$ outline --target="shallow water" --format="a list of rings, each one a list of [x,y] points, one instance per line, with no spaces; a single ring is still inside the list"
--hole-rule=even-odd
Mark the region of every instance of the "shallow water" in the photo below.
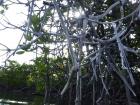
[[[35,96],[29,95],[17,94],[16,92],[16,94],[5,92],[0,92],[0,105],[43,105],[43,97],[41,96]]]

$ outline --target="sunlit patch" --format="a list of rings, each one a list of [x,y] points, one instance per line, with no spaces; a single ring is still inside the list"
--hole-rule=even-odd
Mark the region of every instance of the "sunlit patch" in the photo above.
[[[57,74],[53,74],[53,77],[58,78],[58,75]]]
[[[130,38],[133,39],[134,39],[136,34],[130,34]]]
[[[136,0],[129,0],[133,3],[136,3],[138,1]]]
[[[28,105],[28,102],[24,102],[24,101],[16,101],[16,100],[5,100],[5,99],[0,99],[0,101],[1,103],[7,103],[7,105],[9,105],[11,102],[12,104],[21,104],[21,105]],[[9,103],[9,104],[8,103]]]

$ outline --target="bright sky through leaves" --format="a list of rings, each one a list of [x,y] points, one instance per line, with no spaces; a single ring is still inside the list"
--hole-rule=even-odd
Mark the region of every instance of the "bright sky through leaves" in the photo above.
[[[12,23],[12,24],[19,25],[23,25],[25,22],[26,21],[27,7],[26,7],[22,5],[18,5],[14,4],[16,5],[11,5],[8,10],[3,14],[6,16],[0,15],[1,20],[0,21],[1,23],[5,23],[3,19],[5,19]],[[21,37],[23,33],[22,31],[15,29],[5,29],[5,30],[1,30],[0,32],[0,43],[4,44],[5,45],[11,49],[15,49],[16,48]],[[16,60],[21,63],[25,62],[28,63],[29,63],[29,59],[30,61],[33,57],[34,58],[35,55],[32,53],[25,53],[27,54],[13,56],[9,59],[13,59]],[[0,60],[0,64],[5,60],[7,56],[6,51],[0,51]],[[4,50],[3,49],[7,50],[4,48],[6,47],[4,47],[0,45],[0,49]],[[1,24],[0,27],[2,29],[3,27]],[[2,56],[1,55],[5,54],[6,55]],[[8,24],[3,24],[6,25]]]

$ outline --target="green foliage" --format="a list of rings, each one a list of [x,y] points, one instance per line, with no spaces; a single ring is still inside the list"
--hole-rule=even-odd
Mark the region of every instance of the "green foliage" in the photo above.
[[[41,21],[38,15],[33,15],[31,18],[31,22],[33,26],[33,29],[35,32],[39,32],[41,27],[40,21]]]
[[[35,62],[34,68],[30,74],[28,76],[28,84],[35,84],[37,88],[37,91],[44,91],[45,81],[45,69],[46,71],[45,65],[43,59],[44,58],[39,57],[41,58],[37,58],[34,62]]]
[[[49,58],[49,62],[48,60],[47,64],[44,57],[41,57],[37,58],[34,62],[34,68],[30,74],[28,76],[28,83],[31,84],[35,84],[37,88],[37,91],[44,91],[45,87],[45,83],[47,82],[46,77],[48,75],[49,75],[51,88],[55,88],[57,85],[60,89],[62,87],[62,83],[63,85],[65,81],[63,81],[65,65],[62,63],[64,63],[63,59],[64,60],[63,58],[59,58],[55,59]]]
[[[21,65],[15,61],[13,61],[9,60],[7,66],[3,68],[1,68],[0,75],[0,82],[5,85],[7,85],[11,87],[16,87],[33,86],[33,84],[36,88],[36,91],[40,92],[44,92],[45,90],[45,84],[48,82],[49,82],[51,88],[57,88],[55,87],[62,88],[65,82],[64,80],[64,76],[66,67],[66,62],[67,58],[62,58],[58,57],[54,59],[50,58],[48,58],[48,62],[45,61],[46,58],[44,57],[38,57],[35,61],[34,59],[34,64],[32,65],[23,64]],[[47,74],[49,76],[50,80],[50,81],[47,81],[46,78]]]
[[[8,60],[9,64],[7,67],[3,68],[1,68],[1,84],[2,82],[5,86],[6,85],[13,87],[17,87],[15,86],[20,87],[25,86],[27,85],[26,81],[27,83],[27,75],[28,75],[30,71],[29,72],[30,66],[31,65],[27,65],[25,64],[21,65],[14,61],[9,61]]]
[[[45,21],[43,22],[48,22],[49,19],[52,15],[51,9],[47,10],[41,18],[41,20]]]
[[[49,36],[51,35],[48,35],[47,33],[45,34],[41,37],[38,39],[37,44],[43,44],[52,42],[54,40]]]
[[[1,5],[0,6],[0,14],[4,14],[7,9],[8,9],[8,5],[3,4]]]
[[[31,41],[33,37],[30,32],[28,35],[24,35],[24,37],[27,41]]]

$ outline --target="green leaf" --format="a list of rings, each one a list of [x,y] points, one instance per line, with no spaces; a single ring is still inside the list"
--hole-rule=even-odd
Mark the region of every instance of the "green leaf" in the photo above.
[[[3,14],[4,12],[4,10],[2,10],[1,9],[0,14]]]
[[[29,48],[30,50],[31,44],[23,45],[25,44],[21,45],[20,45],[22,50],[27,51]]]
[[[31,34],[27,35],[24,35],[24,37],[27,41],[31,41],[32,39],[32,38]]]
[[[31,22],[33,26],[34,31],[37,31],[37,33],[40,29],[40,20],[39,16],[35,15],[34,14],[31,18]]]
[[[48,54],[49,52],[49,47],[45,47],[47,48],[44,48],[43,52],[44,50],[44,53]]]
[[[18,54],[20,54],[18,55],[25,53],[25,51],[19,51],[15,53]]]

